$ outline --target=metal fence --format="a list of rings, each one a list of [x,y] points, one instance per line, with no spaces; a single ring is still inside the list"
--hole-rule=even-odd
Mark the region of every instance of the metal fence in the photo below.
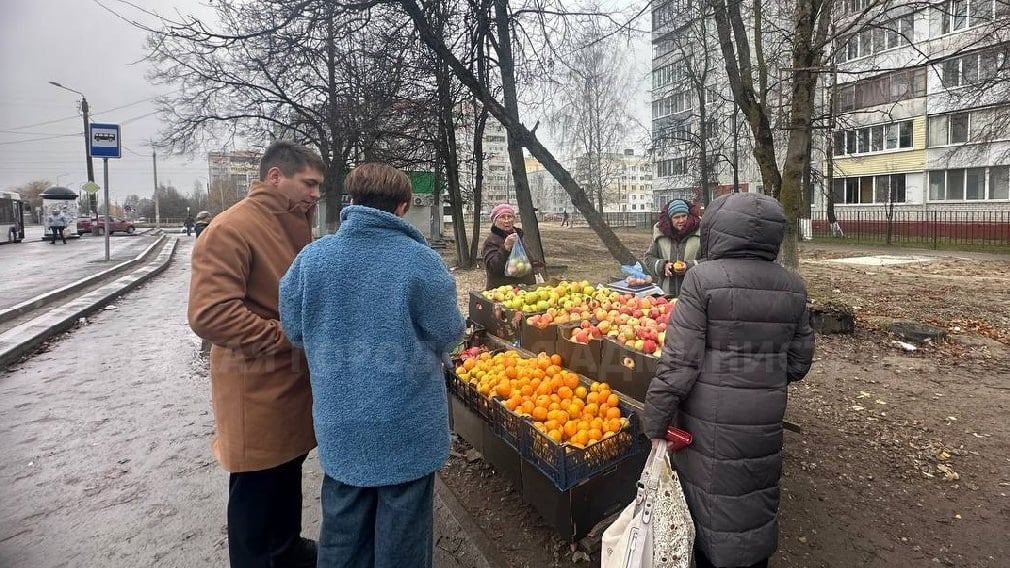
[[[657,222],[659,213],[658,212],[642,211],[632,212],[605,212],[601,214],[605,223],[612,228],[623,227],[639,228],[641,229],[650,228]],[[576,226],[580,225],[585,226],[587,221],[580,215],[574,215],[571,222]]]
[[[835,210],[838,226],[833,229],[823,214],[812,219],[813,238],[835,238],[860,243],[873,243],[917,246],[936,249],[945,247],[972,246],[1010,250],[1010,211],[894,211],[889,219],[886,211],[855,211]]]

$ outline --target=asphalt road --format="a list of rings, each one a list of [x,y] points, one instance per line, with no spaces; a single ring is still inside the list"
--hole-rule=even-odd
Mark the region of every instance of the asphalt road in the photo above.
[[[213,428],[206,360],[199,353],[200,341],[189,328],[185,316],[190,271],[189,258],[193,241],[182,235],[174,259],[165,271],[109,308],[95,313],[84,324],[49,342],[47,347],[16,366],[0,371],[0,567],[52,567],[227,566],[226,511],[227,475],[214,460],[208,447]],[[489,564],[470,538],[475,528],[451,493],[436,482],[434,566],[486,568]],[[303,468],[303,535],[315,539],[319,528],[319,490],[323,476],[314,451]],[[54,255],[73,246],[25,243],[25,250]],[[0,247],[2,255],[18,250],[20,245]],[[150,240],[133,236],[128,240],[148,244]],[[17,255],[29,264],[33,254]]]
[[[110,236],[110,261],[105,261],[104,237],[85,236],[77,238],[69,238],[66,246],[58,241],[55,245],[41,239],[42,231],[40,226],[26,227],[26,238],[22,243],[0,245],[0,272],[3,276],[2,292],[0,296],[0,308],[10,307],[47,291],[52,290],[112,267],[121,262],[134,258],[155,241],[157,236],[138,233],[130,235],[116,233]]]

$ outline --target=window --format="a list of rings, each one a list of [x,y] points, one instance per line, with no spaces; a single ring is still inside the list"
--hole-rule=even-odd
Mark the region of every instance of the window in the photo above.
[[[832,189],[832,197],[836,203],[847,204],[880,204],[892,202],[901,203],[906,202],[905,180],[905,174],[893,174],[889,175],[854,177],[837,179],[833,180]]]
[[[945,88],[952,88],[974,84],[983,81],[991,80],[996,77],[1004,62],[1005,54],[1002,49],[991,49],[985,51],[973,53],[944,60],[937,71]]]
[[[945,34],[966,29],[992,21],[994,4],[994,0],[949,0],[937,5],[934,12],[934,17],[939,19],[941,32]]]
[[[867,56],[883,51],[909,45],[914,41],[913,30],[914,20],[912,14],[906,14],[889,21],[867,27],[847,37],[840,38],[835,47],[835,60],[839,63]]]
[[[868,127],[834,133],[834,155],[877,152],[912,147],[912,120],[902,121],[903,122]]]
[[[965,177],[965,199],[970,200],[980,200],[985,198],[985,168],[973,168],[966,170]]]
[[[686,158],[673,158],[657,162],[657,177],[667,177],[686,174]]]
[[[847,112],[881,104],[888,104],[907,99],[925,96],[926,92],[926,67],[919,67],[913,69],[898,71],[844,85],[838,87],[836,102],[837,112]]]
[[[952,144],[967,142],[969,129],[969,113],[961,113],[950,115],[949,138],[949,143]]]
[[[1010,167],[1006,166],[995,166],[989,168],[989,199],[1001,199],[1003,200],[1010,199]]]

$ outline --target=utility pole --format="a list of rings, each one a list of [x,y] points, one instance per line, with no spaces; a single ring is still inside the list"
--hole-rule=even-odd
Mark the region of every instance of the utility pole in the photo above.
[[[86,166],[88,182],[95,182],[94,170],[92,157],[90,153],[90,129],[89,106],[88,101],[83,93],[65,86],[58,82],[53,81],[49,81],[49,83],[62,89],[72,92],[81,96],[81,110],[83,118],[83,131],[85,146]],[[89,194],[89,206],[92,212],[97,213],[97,194]]]
[[[159,190],[157,176],[157,169],[156,150],[152,140],[152,157],[153,165],[154,187],[154,200],[155,206],[156,228],[160,228],[160,215]]]

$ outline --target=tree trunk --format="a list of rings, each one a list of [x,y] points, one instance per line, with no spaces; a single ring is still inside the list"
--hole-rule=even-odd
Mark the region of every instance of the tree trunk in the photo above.
[[[439,141],[441,158],[444,163],[457,257],[457,265],[462,268],[474,268],[474,262],[467,241],[465,222],[463,215],[459,176],[459,168],[451,87],[451,77],[449,69],[442,63],[436,61],[437,73],[436,79],[440,112],[439,128],[440,132]],[[442,213],[440,204],[436,203],[437,209],[436,214],[440,224]]]
[[[571,175],[545,147],[540,143],[535,134],[524,126],[519,119],[518,114],[508,112],[454,55],[445,44],[439,41],[432,33],[431,28],[425,19],[415,0],[400,0],[401,5],[413,21],[422,40],[444,61],[450,65],[457,77],[473,94],[479,98],[489,111],[508,130],[509,135],[516,138],[517,143],[529,149],[531,153],[559,183],[571,197],[573,205],[586,219],[588,223],[614,258],[623,264],[631,264],[637,261],[635,257],[604,222],[602,217],[593,207],[582,188],[575,181]]]
[[[507,139],[507,146],[518,207],[524,233],[524,243],[530,250],[534,257],[546,261],[540,237],[538,222],[532,199],[526,174],[525,158],[519,139],[510,130]],[[510,17],[508,11],[508,0],[495,0],[496,25],[498,40],[498,61],[501,74],[504,106],[507,113],[515,117],[519,117],[514,62],[511,44]]]
[[[479,257],[478,248],[480,244],[481,230],[482,193],[484,176],[483,165],[483,137],[488,114],[486,105],[481,104],[475,122],[473,138],[474,170],[473,191],[473,225],[472,240],[470,244],[470,254],[475,263]]]

